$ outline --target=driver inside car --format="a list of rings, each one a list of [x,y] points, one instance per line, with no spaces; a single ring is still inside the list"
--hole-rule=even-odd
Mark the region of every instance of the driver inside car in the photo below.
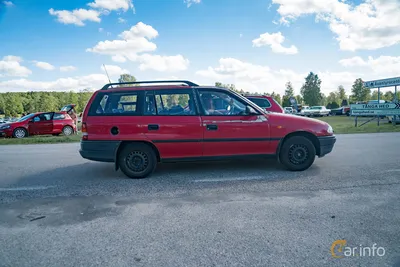
[[[201,95],[201,100],[204,107],[204,112],[205,110],[206,115],[211,115],[215,113],[215,109],[213,101],[212,95],[208,93],[205,93]]]

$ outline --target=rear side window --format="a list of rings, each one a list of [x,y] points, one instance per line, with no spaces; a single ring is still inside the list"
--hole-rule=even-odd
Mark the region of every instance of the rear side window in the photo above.
[[[100,92],[95,98],[89,110],[89,116],[113,116],[136,115],[140,115],[140,102],[139,100],[141,92],[134,92],[130,91],[128,92]]]
[[[66,119],[66,116],[63,114],[59,113],[55,113],[53,117],[53,120],[62,120]]]
[[[271,103],[266,99],[260,98],[253,98],[249,97],[248,99],[257,105],[262,108],[269,108],[271,107]]]
[[[170,90],[150,91],[146,92],[145,101],[145,106],[144,115],[157,115],[161,116],[165,115],[172,116],[188,116],[197,114],[192,90],[187,90],[180,89],[176,90]]]

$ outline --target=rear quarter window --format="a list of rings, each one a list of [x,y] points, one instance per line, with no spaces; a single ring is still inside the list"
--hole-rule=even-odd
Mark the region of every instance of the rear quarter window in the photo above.
[[[64,114],[59,113],[55,113],[53,117],[53,120],[62,120],[66,119],[66,115]]]
[[[97,94],[95,98],[90,107],[88,114],[90,116],[113,116],[140,115],[140,100],[143,92],[135,91],[119,92],[105,91]]]

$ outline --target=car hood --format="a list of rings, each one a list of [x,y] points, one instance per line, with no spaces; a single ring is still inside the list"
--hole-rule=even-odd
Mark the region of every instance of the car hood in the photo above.
[[[325,135],[326,131],[329,126],[329,124],[323,121],[306,117],[298,116],[289,114],[279,113],[272,114],[268,114],[268,119],[270,123],[272,128],[276,128],[280,129],[281,133],[286,132],[301,131],[305,131],[312,132],[318,135]]]

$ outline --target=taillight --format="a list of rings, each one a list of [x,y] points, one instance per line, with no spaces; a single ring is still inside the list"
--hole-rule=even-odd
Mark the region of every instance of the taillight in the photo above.
[[[87,124],[84,122],[82,122],[81,130],[82,134],[82,140],[88,140]]]

